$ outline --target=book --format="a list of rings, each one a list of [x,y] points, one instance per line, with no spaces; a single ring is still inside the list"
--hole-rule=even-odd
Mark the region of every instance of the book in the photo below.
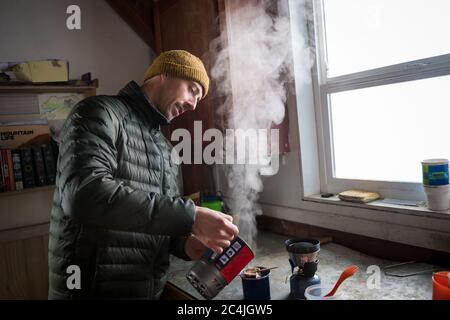
[[[0,148],[7,149],[17,149],[26,147],[30,147],[31,145],[38,144],[49,143],[50,139],[50,130],[48,124],[31,124],[27,125],[12,125],[0,126]]]
[[[56,160],[54,155],[54,151],[51,145],[49,144],[45,144],[41,146],[45,166],[45,170],[47,182],[47,184],[54,184],[56,179]]]
[[[3,177],[4,191],[9,192],[7,191],[12,191],[11,188],[11,183],[9,173],[9,167],[6,149],[2,149],[0,150],[2,162],[2,173]]]
[[[11,151],[12,155],[13,168],[15,184],[15,189],[19,191],[19,190],[23,190],[23,179],[21,161],[21,151],[16,149]]]
[[[4,192],[6,191],[5,189],[5,185],[3,179],[3,163],[1,155],[1,150],[0,152],[0,192]]]
[[[35,175],[32,155],[31,148],[25,148],[20,150],[21,152],[22,176],[23,180],[23,187],[26,188],[35,187],[36,185],[35,179]]]
[[[36,186],[43,186],[47,184],[46,174],[45,169],[45,165],[42,150],[40,145],[35,145],[31,147],[33,158],[33,159],[35,174],[35,178]]]
[[[14,191],[16,190],[15,185],[14,175],[12,158],[11,149],[6,149],[6,156],[8,164],[8,168],[9,172],[8,173],[9,177],[9,181],[10,191]]]

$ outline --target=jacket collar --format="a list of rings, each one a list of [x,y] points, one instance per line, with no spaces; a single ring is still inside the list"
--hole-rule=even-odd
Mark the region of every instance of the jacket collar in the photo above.
[[[169,120],[156,108],[149,98],[142,89],[135,81],[130,81],[124,88],[120,90],[118,95],[126,99],[130,106],[139,113],[143,116],[155,126],[159,127],[160,125],[164,125],[169,124]]]

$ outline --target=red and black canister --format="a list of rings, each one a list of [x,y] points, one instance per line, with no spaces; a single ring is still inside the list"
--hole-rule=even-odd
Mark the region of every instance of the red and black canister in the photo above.
[[[224,249],[221,254],[215,254],[212,250],[208,249],[200,260],[195,263],[186,276],[188,280],[197,291],[206,299],[212,299],[241,272],[254,257],[254,253],[245,241],[239,237],[235,237],[228,248]]]

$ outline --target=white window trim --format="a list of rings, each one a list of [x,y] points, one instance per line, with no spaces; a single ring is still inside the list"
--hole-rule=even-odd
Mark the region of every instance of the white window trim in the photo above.
[[[323,133],[323,128],[315,126],[322,121],[316,121],[316,117],[322,117],[321,111],[315,108],[317,98],[314,84],[319,74],[316,65],[311,71],[303,65],[304,61],[302,56],[303,52],[296,52],[296,48],[302,48],[294,45],[294,71],[300,159],[301,191],[299,205],[295,207],[289,207],[267,203],[261,203],[264,214],[268,216],[331,229],[422,247],[450,252],[450,214],[429,211],[425,208],[413,208],[409,207],[378,204],[356,204],[330,199],[320,198],[321,189],[320,168],[324,166],[324,158],[319,155],[324,154]],[[314,0],[289,0],[292,23],[292,42],[299,41],[296,37],[300,34],[305,37],[308,33],[306,23],[299,23],[307,21],[304,6],[312,7]]]
[[[324,146],[320,155],[321,161],[324,165],[320,173],[321,179],[321,190],[324,192],[337,193],[343,190],[355,188],[376,191],[391,198],[414,200],[425,200],[425,195],[421,183],[409,183],[343,179],[333,178],[332,136],[331,127],[329,94],[339,92],[422,79],[446,75],[450,75],[450,54],[403,63],[327,79],[326,62],[326,52],[324,35],[323,0],[313,1],[314,19],[318,23],[310,27],[310,36],[314,36],[314,43],[323,44],[315,47],[317,54],[316,76],[314,80],[318,85],[314,89],[316,112],[321,118],[317,118],[320,140]]]

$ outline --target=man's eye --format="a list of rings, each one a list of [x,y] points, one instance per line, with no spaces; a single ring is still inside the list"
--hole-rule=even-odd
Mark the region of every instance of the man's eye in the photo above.
[[[191,87],[191,91],[194,97],[198,95],[198,89],[195,87]]]

